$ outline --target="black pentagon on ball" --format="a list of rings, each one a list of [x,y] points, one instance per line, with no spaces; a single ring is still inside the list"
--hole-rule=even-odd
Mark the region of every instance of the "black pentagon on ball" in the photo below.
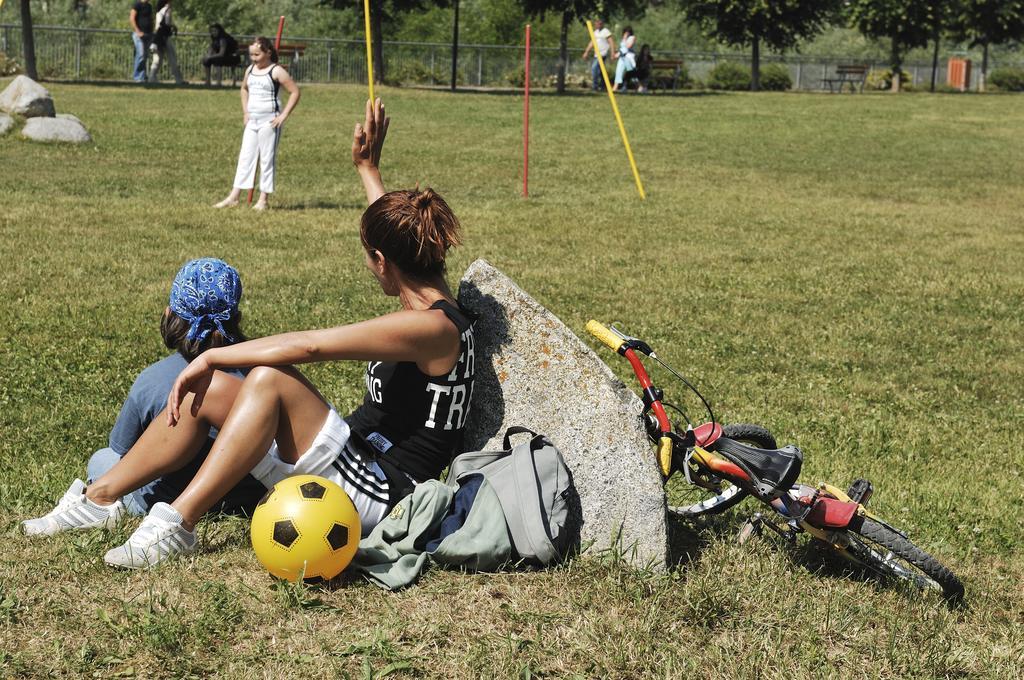
[[[347,545],[349,538],[349,532],[347,526],[338,523],[334,523],[326,538],[333,551],[336,551]]]
[[[273,540],[284,548],[290,548],[299,537],[299,533],[291,520],[286,519],[275,522],[273,536]]]
[[[303,484],[299,487],[302,497],[308,499],[322,499],[327,491],[326,487],[316,482],[311,481]]]

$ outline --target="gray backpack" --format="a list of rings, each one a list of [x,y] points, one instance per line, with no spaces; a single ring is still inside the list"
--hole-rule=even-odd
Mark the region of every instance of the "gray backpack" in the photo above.
[[[446,482],[450,486],[458,488],[460,478],[481,473],[498,496],[514,549],[522,561],[530,565],[541,566],[557,563],[578,545],[580,522],[579,500],[572,482],[571,474],[561,454],[548,438],[519,426],[506,430],[503,450],[469,452],[458,455],[451,464]],[[523,433],[531,434],[530,440],[511,448],[510,437]]]

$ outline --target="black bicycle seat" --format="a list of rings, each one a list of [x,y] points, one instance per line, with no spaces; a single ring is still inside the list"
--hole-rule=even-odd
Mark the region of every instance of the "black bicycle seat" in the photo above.
[[[710,447],[716,452],[734,463],[750,475],[756,493],[763,498],[773,498],[781,496],[796,482],[801,469],[803,456],[801,450],[792,444],[779,449],[763,449],[747,445],[722,436]]]

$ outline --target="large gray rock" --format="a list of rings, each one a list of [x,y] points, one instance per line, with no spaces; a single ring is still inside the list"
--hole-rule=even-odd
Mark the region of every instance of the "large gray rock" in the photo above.
[[[63,118],[29,118],[22,131],[23,136],[34,141],[51,142],[85,143],[91,141],[91,137],[86,129],[77,119]]]
[[[4,135],[12,128],[14,124],[14,120],[9,116],[0,112],[0,136]]]
[[[0,110],[28,118],[37,117],[55,117],[55,110],[53,100],[48,90],[26,76],[20,74],[0,94]]]
[[[465,450],[500,449],[505,428],[518,424],[548,435],[566,458],[578,490],[582,524],[579,530],[583,547],[590,545],[590,554],[613,546],[617,539],[623,555],[641,565],[666,563],[668,546],[665,496],[654,456],[638,419],[643,403],[620,382],[594,352],[553,315],[484,259],[475,261],[464,274],[459,291],[459,302],[480,315],[475,328],[476,383],[466,433]]]

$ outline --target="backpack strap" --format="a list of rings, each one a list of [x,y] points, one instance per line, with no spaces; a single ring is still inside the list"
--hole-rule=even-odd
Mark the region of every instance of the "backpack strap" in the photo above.
[[[529,548],[541,564],[554,563],[560,556],[549,537],[550,530],[543,515],[536,466],[534,458],[534,451],[552,445],[546,436],[534,434],[533,438],[527,443],[517,445],[512,454],[513,475],[517,505],[526,529],[524,537],[530,544]],[[534,433],[524,428],[518,428],[524,431]]]
[[[508,450],[512,449],[510,441],[511,436],[518,434],[528,433],[533,437],[538,437],[537,433],[523,426],[511,426],[506,431],[503,442],[503,449]]]

